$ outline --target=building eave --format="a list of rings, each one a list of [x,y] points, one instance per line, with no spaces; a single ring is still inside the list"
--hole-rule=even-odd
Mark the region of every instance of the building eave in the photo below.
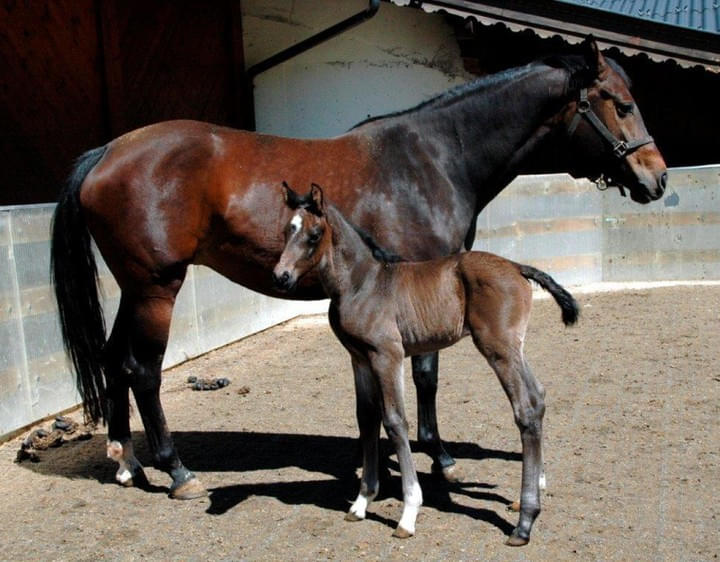
[[[528,0],[488,0],[483,2],[464,0],[391,0],[394,4],[421,8],[427,12],[441,11],[465,18],[471,18],[484,25],[501,24],[513,31],[531,30],[541,37],[550,37],[558,35],[570,43],[578,43],[589,35],[593,35],[602,49],[615,47],[628,56],[643,54],[658,62],[672,60],[684,67],[701,66],[713,72],[720,72],[720,35],[680,27],[560,2],[532,2]]]

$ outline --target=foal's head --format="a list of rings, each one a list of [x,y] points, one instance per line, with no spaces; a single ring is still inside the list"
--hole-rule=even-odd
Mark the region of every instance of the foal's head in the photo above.
[[[326,219],[325,204],[321,187],[313,183],[310,192],[301,197],[283,181],[283,189],[286,203],[289,208],[295,211],[291,219],[284,229],[285,247],[277,264],[273,271],[273,279],[276,287],[280,290],[286,292],[294,289],[299,279],[323,260],[331,243],[331,228]]]

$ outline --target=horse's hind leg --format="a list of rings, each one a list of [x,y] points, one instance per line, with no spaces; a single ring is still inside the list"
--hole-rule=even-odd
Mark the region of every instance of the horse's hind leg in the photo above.
[[[446,480],[450,482],[458,482],[462,477],[454,459],[445,450],[439,434],[436,409],[436,398],[438,383],[438,370],[439,356],[438,352],[413,357],[411,361],[413,380],[416,386],[418,419],[418,428],[417,435],[419,444],[426,453],[430,455],[433,460],[433,470],[442,473]]]
[[[181,283],[178,282],[168,286],[152,286],[143,291],[142,296],[134,296],[129,304],[131,319],[129,330],[129,343],[123,365],[145,428],[147,438],[155,467],[168,473],[172,479],[170,491],[171,497],[179,499],[190,499],[207,495],[207,492],[195,475],[182,464],[173,443],[160,400],[161,366],[167,343],[174,300]]]
[[[368,364],[353,358],[353,367],[356,395],[356,412],[360,433],[363,455],[363,464],[360,491],[345,518],[349,521],[357,521],[365,518],[367,506],[376,496],[379,490],[378,465],[378,453],[381,412],[379,390],[377,380],[371,371]]]
[[[522,351],[522,339],[523,335],[514,330],[477,329],[473,326],[473,338],[478,349],[482,352],[497,375],[511,403],[516,424],[520,430],[522,446],[522,477],[519,522],[506,543],[512,546],[520,546],[528,543],[533,523],[540,512],[540,480],[542,473],[542,423],[545,409],[543,388],[533,376],[524,359]]]
[[[129,375],[131,370],[125,360],[129,358],[129,310],[127,306],[127,299],[122,298],[111,335],[105,349],[105,372],[107,387],[108,434],[107,449],[107,457],[119,463],[116,479],[122,486],[144,486],[147,482],[142,467],[134,455],[129,423]]]

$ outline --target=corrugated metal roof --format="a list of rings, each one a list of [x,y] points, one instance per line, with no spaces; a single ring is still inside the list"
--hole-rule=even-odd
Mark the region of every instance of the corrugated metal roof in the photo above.
[[[513,31],[531,30],[541,37],[559,36],[571,43],[579,42],[589,35],[593,35],[602,49],[616,47],[629,56],[642,54],[656,61],[674,60],[683,67],[701,66],[713,72],[720,72],[720,0],[559,0],[540,2],[533,0],[388,0],[394,4],[421,8],[428,12],[443,11],[453,15],[472,18],[484,25],[500,23]]]
[[[628,16],[710,33],[720,34],[720,0],[555,0],[557,1],[597,9]]]

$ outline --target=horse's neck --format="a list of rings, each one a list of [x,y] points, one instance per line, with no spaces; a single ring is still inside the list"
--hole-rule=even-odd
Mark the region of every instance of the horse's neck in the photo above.
[[[321,272],[321,281],[327,293],[334,302],[345,294],[354,292],[362,286],[363,281],[371,277],[373,273],[381,268],[381,264],[373,257],[372,252],[353,227],[336,208],[329,206],[327,210],[328,221],[333,231],[332,245]]]
[[[568,101],[566,92],[567,72],[540,64],[535,64],[519,69],[515,69],[497,77],[479,81],[476,86],[453,98],[441,99],[409,118],[415,119],[419,129],[429,130],[445,136],[444,144],[454,148],[453,157],[445,159],[443,165],[456,186],[474,194],[479,211],[522,171],[524,165],[547,137],[560,124],[559,115]]]

